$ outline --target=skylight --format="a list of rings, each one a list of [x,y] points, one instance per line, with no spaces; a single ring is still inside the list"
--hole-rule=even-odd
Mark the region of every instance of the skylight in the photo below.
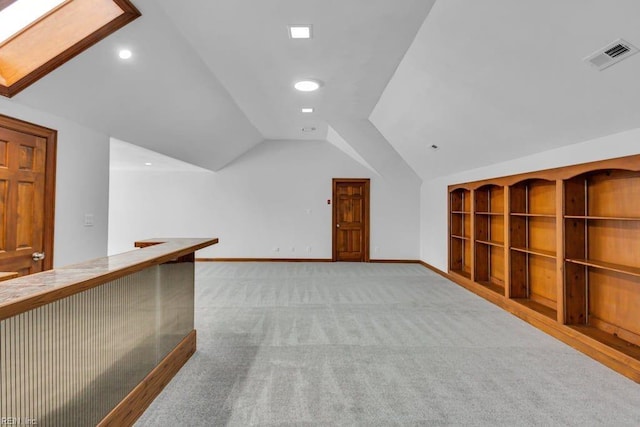
[[[48,13],[67,0],[41,0],[37,1],[29,0],[17,0],[2,10],[0,12],[0,44],[1,44],[36,21],[40,18]]]
[[[140,13],[129,0],[0,0],[0,95],[10,97],[14,95],[104,38],[138,17]]]

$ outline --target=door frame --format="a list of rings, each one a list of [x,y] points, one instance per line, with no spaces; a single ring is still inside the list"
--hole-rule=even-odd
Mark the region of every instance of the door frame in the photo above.
[[[338,215],[337,208],[337,187],[338,183],[360,183],[364,184],[364,218],[363,247],[364,253],[363,262],[370,262],[370,182],[370,178],[332,178],[332,201],[333,205],[332,212],[332,261],[337,262],[337,219]]]
[[[53,269],[54,247],[55,205],[56,176],[57,136],[57,131],[52,129],[0,114],[0,127],[19,132],[28,134],[45,139],[46,143],[45,175],[44,198],[44,212],[43,249],[46,255],[43,261],[43,271]]]

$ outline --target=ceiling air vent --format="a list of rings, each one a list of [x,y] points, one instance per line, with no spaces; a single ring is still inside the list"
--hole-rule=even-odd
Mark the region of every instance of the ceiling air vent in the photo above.
[[[638,52],[638,48],[637,48],[628,42],[622,39],[618,39],[593,53],[583,60],[599,70],[603,70],[629,57]]]

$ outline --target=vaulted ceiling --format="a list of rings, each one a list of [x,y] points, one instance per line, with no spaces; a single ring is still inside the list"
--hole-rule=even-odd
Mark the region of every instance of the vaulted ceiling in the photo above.
[[[620,37],[640,48],[640,2],[633,0],[547,0],[525,1],[501,0],[438,0],[434,6],[370,117],[371,121],[423,179],[503,161],[635,128],[640,127],[640,55],[632,56],[600,72],[582,60],[590,54]],[[435,151],[429,148],[433,143],[440,148]]]
[[[606,70],[596,71],[581,60],[591,52],[620,37],[640,47],[640,3],[635,0],[541,0],[535,1],[489,0],[285,0],[132,0],[143,16],[110,36],[17,95],[14,101],[58,114],[122,140],[216,171],[266,139],[337,139],[378,171],[385,157],[396,157],[422,179],[505,160],[640,126],[640,84],[640,55],[635,55]],[[298,78],[319,78],[325,84],[317,93],[298,93],[291,87]],[[287,33],[288,24],[313,24],[312,40],[290,40]],[[118,60],[117,51],[125,46],[135,53],[130,61]],[[314,106],[311,116],[299,113],[302,106]],[[315,132],[303,133],[302,127],[316,127]]]

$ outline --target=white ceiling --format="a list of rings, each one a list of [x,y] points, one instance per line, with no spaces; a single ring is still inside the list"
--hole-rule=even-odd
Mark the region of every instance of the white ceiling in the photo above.
[[[328,115],[367,118],[431,7],[433,0],[268,0],[193,0],[187,3],[170,0],[156,0],[215,75],[231,94],[242,110],[266,139],[317,139],[326,137]],[[309,40],[289,40],[287,26],[292,24],[312,24],[314,37]],[[292,89],[295,80],[314,77],[324,83],[323,89],[313,93],[301,93]],[[307,117],[299,111],[303,106],[313,106],[317,111]],[[312,125],[319,130],[315,133],[302,133],[301,128]]]
[[[212,173],[210,170],[198,167],[190,163],[184,162],[148,149],[113,138],[110,139],[110,170],[116,170],[166,172],[195,172]]]
[[[152,0],[133,0],[144,15],[100,42],[17,95],[16,101],[66,117],[112,136],[209,169],[217,170],[262,141],[262,136],[249,121],[230,95],[180,34],[173,24]],[[120,61],[117,54],[121,47],[129,47],[135,55],[130,61]]]
[[[498,162],[640,126],[640,53],[600,73],[582,62],[582,58],[620,36],[640,47],[640,2],[636,0],[482,0],[374,0],[132,0],[144,15],[14,97],[14,101],[58,114],[118,138],[211,170],[218,170],[266,139],[326,139],[329,126],[367,162],[377,169],[393,156],[396,167],[410,166],[423,179]],[[321,79],[325,86],[315,94],[302,94],[292,89],[294,80],[305,77]],[[286,25],[313,23],[313,40],[289,40]],[[119,47],[130,47],[135,57],[126,63],[116,58]],[[314,106],[317,111],[308,117],[299,112],[302,106]],[[303,126],[316,126],[317,132],[301,133]],[[441,146],[438,151],[429,151],[430,144]]]
[[[478,167],[634,128],[640,127],[640,53],[600,72],[583,62],[583,58],[612,41],[621,37],[640,47],[640,0],[547,0],[525,1],[501,0],[439,0],[434,6],[369,119],[401,155],[423,179]],[[440,147],[436,152],[429,148],[432,143]]]

